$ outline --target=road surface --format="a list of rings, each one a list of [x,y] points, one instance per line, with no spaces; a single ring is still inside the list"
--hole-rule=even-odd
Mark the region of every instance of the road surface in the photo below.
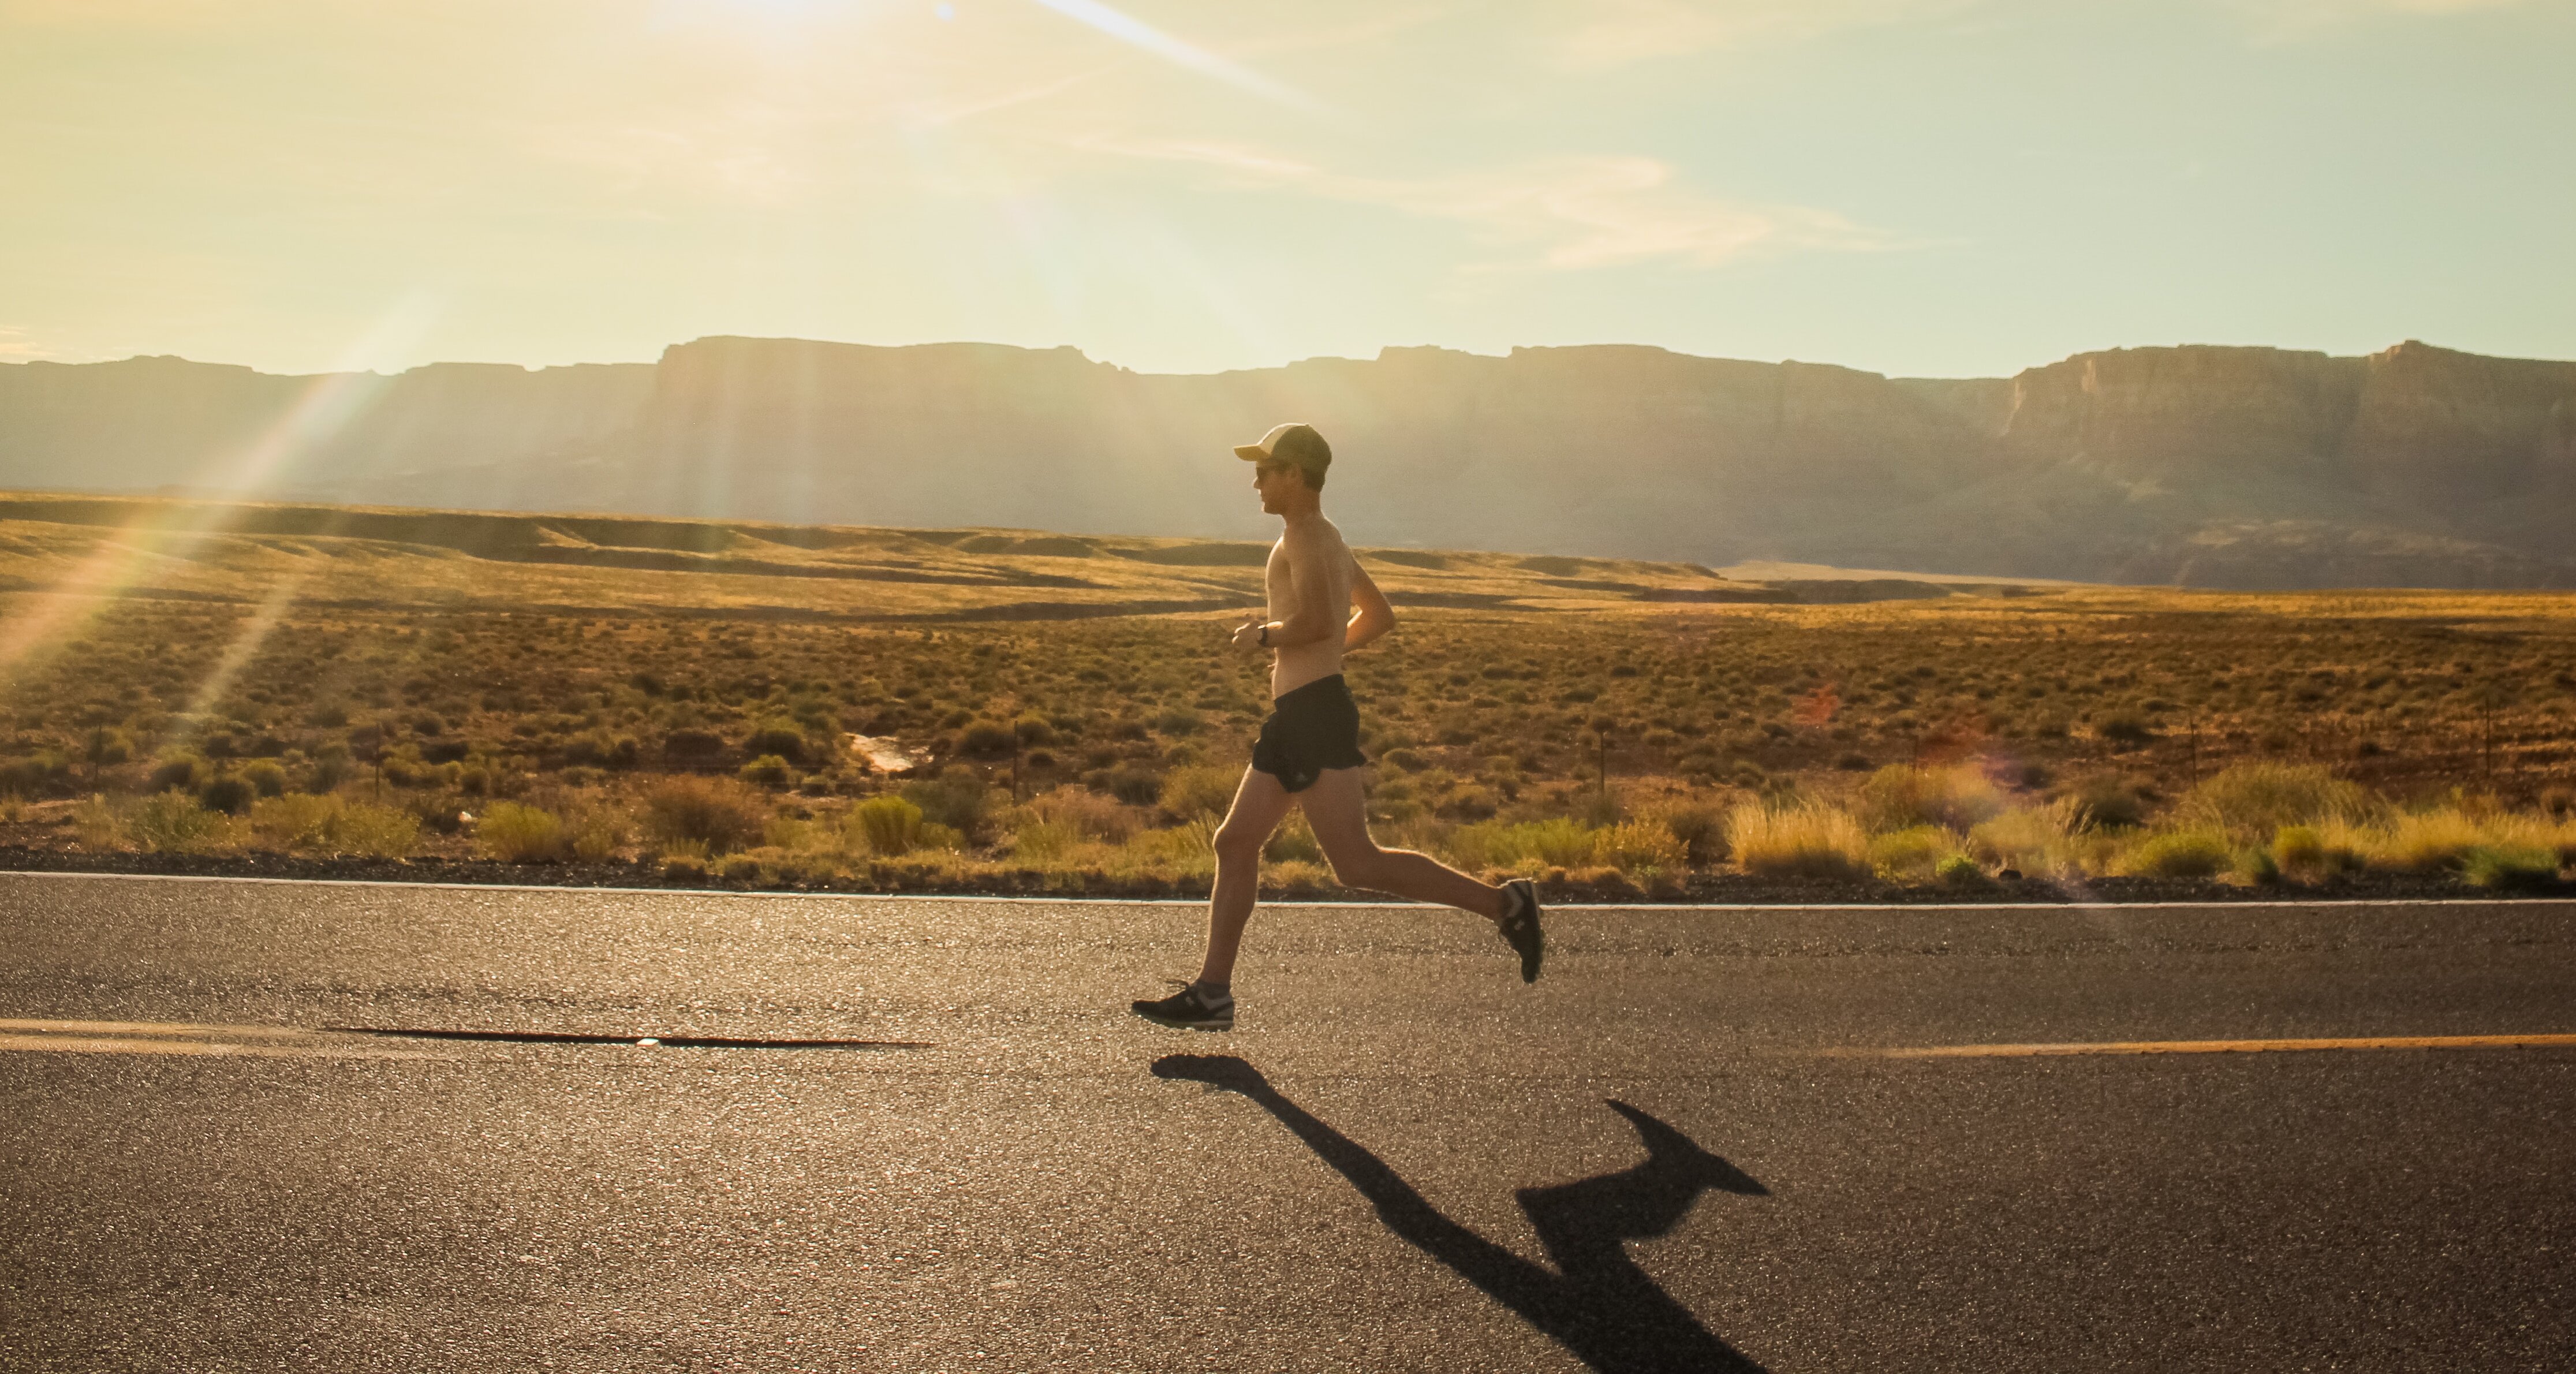
[[[1122,1010],[1193,967],[1197,916],[1187,906],[516,890],[0,875],[0,1369],[15,1370],[2566,1370],[2576,1352],[2576,904],[1561,911],[1546,979],[1524,988],[1503,945],[1470,918],[1421,908],[1278,907],[1255,918],[1231,1036],[1161,1031]],[[321,1028],[865,1043],[832,1048],[422,1039]]]

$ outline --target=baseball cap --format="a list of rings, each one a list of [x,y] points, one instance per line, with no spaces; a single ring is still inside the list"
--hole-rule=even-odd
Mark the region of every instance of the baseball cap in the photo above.
[[[1274,461],[1292,463],[1319,483],[1332,459],[1330,447],[1312,425],[1290,421],[1273,427],[1256,444],[1235,446],[1234,453],[1246,462]]]

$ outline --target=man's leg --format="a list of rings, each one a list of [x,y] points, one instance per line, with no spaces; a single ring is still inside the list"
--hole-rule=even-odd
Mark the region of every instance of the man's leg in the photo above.
[[[1481,882],[1415,851],[1381,849],[1368,834],[1360,768],[1324,770],[1317,783],[1299,795],[1310,826],[1342,885],[1385,892],[1414,900],[1446,904],[1501,922],[1505,913],[1504,890]]]
[[[1217,867],[1212,890],[1205,957],[1198,984],[1228,987],[1244,930],[1255,904],[1262,847],[1288,811],[1292,798],[1276,776],[1248,767],[1229,811],[1212,838]]]

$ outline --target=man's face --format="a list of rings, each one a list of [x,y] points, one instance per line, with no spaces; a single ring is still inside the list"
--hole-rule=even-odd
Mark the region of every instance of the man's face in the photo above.
[[[1291,493],[1304,490],[1304,477],[1292,464],[1263,459],[1254,465],[1254,488],[1260,493],[1265,514],[1285,514],[1293,497]]]

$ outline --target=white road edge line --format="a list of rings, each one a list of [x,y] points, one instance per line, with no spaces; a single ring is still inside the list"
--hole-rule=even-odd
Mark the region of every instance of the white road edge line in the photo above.
[[[755,899],[817,901],[1205,907],[1205,898],[1121,898],[902,893],[739,891],[707,889],[431,882],[367,879],[319,879],[218,875],[103,873],[0,869],[0,879],[20,878],[348,887],[479,892],[516,892],[564,895],[632,895],[695,899]],[[1560,903],[1552,911],[1910,911],[1933,912],[2064,910],[2241,910],[2477,906],[2576,906],[2576,898],[2364,898],[2130,902],[2076,901],[1961,903]],[[1265,901],[1263,907],[1357,910],[1410,909],[1424,904],[1393,902]]]

